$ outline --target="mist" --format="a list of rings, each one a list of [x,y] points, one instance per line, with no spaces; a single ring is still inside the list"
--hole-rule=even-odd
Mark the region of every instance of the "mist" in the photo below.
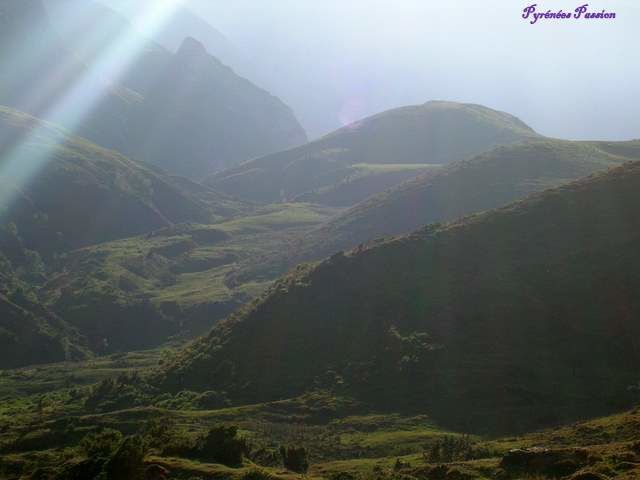
[[[191,0],[186,4],[224,34],[240,53],[235,59],[221,59],[292,106],[311,138],[316,137],[360,118],[394,107],[439,99],[478,103],[515,114],[544,135],[570,139],[630,139],[640,137],[640,122],[636,110],[640,94],[640,65],[629,58],[640,37],[636,23],[640,9],[631,1],[600,1],[589,6],[594,10],[605,9],[616,13],[615,20],[545,20],[532,25],[522,18],[523,9],[534,2],[497,1],[475,2],[464,0],[459,2],[362,0],[350,1],[280,1],[260,2],[241,0],[232,3],[206,0]],[[571,11],[583,3],[564,0],[538,4],[538,10]]]

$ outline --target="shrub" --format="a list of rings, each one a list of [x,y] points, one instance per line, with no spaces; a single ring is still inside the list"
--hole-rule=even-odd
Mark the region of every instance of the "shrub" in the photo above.
[[[243,456],[248,454],[250,449],[248,443],[244,437],[237,437],[238,426],[219,426],[213,428],[203,437],[199,440],[196,448],[198,457],[203,459],[230,466],[239,466],[242,462]]]
[[[447,463],[455,461],[464,461],[482,457],[485,453],[480,450],[476,451],[470,437],[464,435],[459,437],[449,436],[445,436],[426,446],[423,452],[423,456],[424,460],[430,463]]]
[[[144,473],[144,464],[145,448],[143,438],[137,435],[126,438],[122,443],[107,465],[107,472],[109,480],[136,480],[142,478]]]
[[[141,432],[148,448],[156,450],[160,455],[167,456],[184,456],[193,453],[195,448],[196,440],[195,436],[189,434],[176,426],[174,421],[169,418],[164,417],[150,420],[149,420]]]
[[[247,472],[242,475],[241,480],[271,480],[274,478],[273,475],[266,471],[261,469],[256,468]]]
[[[105,429],[99,432],[86,435],[80,443],[80,447],[89,458],[101,457],[106,458],[111,457],[118,449],[122,441],[122,435],[119,431],[111,429]]]
[[[280,446],[280,453],[284,467],[289,470],[298,473],[306,473],[309,467],[307,450],[303,447],[288,447]]]

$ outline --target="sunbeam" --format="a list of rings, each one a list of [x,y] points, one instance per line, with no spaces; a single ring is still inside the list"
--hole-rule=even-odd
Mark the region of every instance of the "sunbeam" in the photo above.
[[[77,69],[78,60],[71,54],[66,58],[52,59],[57,63],[46,78],[40,78],[30,87],[26,87],[20,96],[26,99],[25,104],[38,112],[38,116],[50,122],[62,125],[73,133],[99,104],[101,100],[115,89],[118,81],[141,55],[147,42],[138,33],[139,28],[130,28],[104,44],[108,46],[96,60]],[[54,141],[41,154],[33,155],[28,146],[39,133],[40,125],[35,123],[33,129],[22,139],[17,142],[13,138],[11,144],[0,138],[0,176],[7,176],[16,182],[17,189],[26,184],[48,162],[51,152],[59,145]],[[135,24],[144,26],[144,32],[152,33],[168,22],[183,0],[161,0],[145,4],[146,8],[136,11]],[[28,52],[27,59],[22,65],[14,59],[24,56],[24,51],[19,49],[11,64],[27,73],[39,59],[47,58],[47,50],[53,46],[40,44],[36,50]],[[98,42],[110,33],[98,25],[91,36],[85,42]],[[10,205],[12,201],[10,192],[0,192],[0,204]],[[65,21],[74,22],[73,15],[81,16],[83,11],[73,12],[74,3],[66,11],[69,16]],[[78,78],[70,78],[79,73]]]

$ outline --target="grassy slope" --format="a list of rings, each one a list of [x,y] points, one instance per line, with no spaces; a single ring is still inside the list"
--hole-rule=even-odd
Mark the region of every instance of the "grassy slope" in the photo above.
[[[263,207],[243,216],[213,225],[187,224],[162,229],[149,234],[106,243],[74,251],[60,261],[60,274],[54,274],[42,290],[43,296],[53,309],[88,336],[95,351],[114,351],[155,346],[174,335],[185,337],[204,332],[217,320],[260,293],[269,285],[270,281],[259,278],[246,277],[241,282],[232,277],[235,272],[249,264],[265,262],[287,245],[288,238],[318,225],[335,212],[331,209],[302,204]]]
[[[69,135],[64,129],[7,108],[0,107],[2,169],[0,173],[4,182],[15,187],[15,180],[26,170],[34,170],[27,184],[19,186],[14,195],[7,196],[3,222],[14,222],[27,247],[47,253],[67,248],[73,248],[137,234],[184,221],[209,222],[220,220],[245,209],[246,205],[214,192],[189,191],[188,185],[153,169],[132,161],[112,151],[103,149],[83,139]]]
[[[0,227],[0,368],[13,368],[37,362],[51,362],[85,358],[90,355],[85,339],[73,328],[46,308],[38,298],[35,292],[34,284],[41,280],[41,262],[37,256],[25,249],[13,232]]]
[[[165,371],[164,384],[172,388],[212,388],[225,390],[238,401],[265,400],[299,393],[317,384],[348,392],[385,408],[427,411],[440,422],[469,430],[518,430],[618,408],[634,400],[635,393],[627,388],[638,380],[635,366],[640,360],[637,322],[640,257],[635,246],[640,236],[638,219],[640,164],[632,163],[604,174],[536,195],[523,202],[440,228],[433,228],[347,256],[337,256],[315,267],[302,267],[272,288],[269,293],[215,328],[210,335],[190,347]]]
[[[301,258],[316,259],[382,237],[407,233],[433,222],[450,221],[472,213],[501,206],[535,192],[554,187],[627,161],[640,158],[640,142],[573,142],[557,140],[536,140],[520,145],[500,147],[464,162],[460,162],[420,177],[372,197],[348,210],[328,223],[309,233],[301,248]]]
[[[502,206],[536,192],[566,183],[581,177],[619,165],[623,162],[640,158],[640,142],[576,142],[547,139],[537,139],[510,146],[501,146],[468,160],[454,163],[426,174],[369,198],[300,237],[293,244],[295,248],[283,252],[269,263],[249,265],[246,270],[237,273],[239,278],[261,275],[265,276],[275,271],[283,272],[299,263],[321,259],[343,250],[348,250],[386,236],[406,234],[430,223],[450,221],[474,213]]]
[[[515,117],[479,106],[446,102],[430,102],[420,106],[405,107],[385,112],[363,120],[301,147],[254,160],[212,176],[207,183],[218,189],[236,196],[266,203],[301,197],[343,206],[350,205],[388,187],[392,181],[406,179],[412,174],[418,174],[419,170],[402,168],[403,177],[398,177],[398,170],[385,172],[375,168],[362,169],[362,165],[397,164],[443,164],[479,153],[499,144],[506,144],[538,135]],[[373,175],[368,185],[357,182],[349,188],[349,182],[354,176],[354,169],[361,178],[365,174]],[[335,196],[322,195],[328,189],[333,189]]]
[[[501,458],[514,448],[543,447],[555,452],[588,451],[588,461],[572,466],[576,470],[605,473],[607,478],[632,479],[640,470],[640,452],[633,452],[639,433],[640,409],[511,437],[468,436],[475,460],[454,459],[451,463],[433,463],[422,454],[447,438],[462,438],[462,432],[448,432],[427,416],[406,416],[395,414],[378,414],[355,402],[318,391],[297,398],[261,404],[211,409],[202,409],[176,400],[187,397],[184,392],[177,395],[172,404],[165,393],[158,395],[154,405],[124,409],[113,408],[97,412],[85,403],[85,397],[92,389],[90,383],[133,371],[144,371],[171,357],[169,351],[158,350],[119,355],[82,363],[45,366],[3,372],[0,376],[0,397],[3,401],[0,410],[0,473],[9,479],[20,478],[20,470],[77,461],[76,443],[87,433],[104,428],[115,428],[127,434],[144,431],[150,421],[159,421],[179,431],[186,438],[202,433],[209,427],[222,424],[237,424],[243,434],[250,438],[255,449],[275,450],[282,444],[304,445],[310,450],[311,469],[307,477],[312,479],[329,478],[334,474],[353,475],[357,478],[394,478],[394,463],[400,458],[404,475],[423,480],[438,480],[436,467],[455,478],[454,471],[466,472],[469,480],[496,478],[521,479],[526,473],[516,471],[507,473],[500,466]],[[239,478],[256,467],[248,459],[242,468],[230,468],[175,454],[165,455],[153,449],[147,458],[147,463],[164,465],[178,478],[207,475]],[[272,463],[256,460],[269,473],[288,478],[293,474]],[[528,473],[538,480],[559,477],[543,474],[533,469]]]
[[[0,365],[4,368],[10,368],[35,363],[44,363],[85,358],[90,355],[86,344],[86,340],[80,336],[76,330],[45,308],[34,299],[30,299],[14,296],[8,297],[0,293]]]

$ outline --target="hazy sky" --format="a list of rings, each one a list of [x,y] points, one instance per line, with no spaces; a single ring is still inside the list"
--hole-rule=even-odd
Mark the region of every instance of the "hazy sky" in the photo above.
[[[543,134],[569,138],[640,139],[640,64],[637,60],[637,51],[640,46],[640,9],[633,0],[600,0],[588,2],[590,10],[605,10],[617,12],[616,20],[542,20],[533,26],[521,18],[523,8],[535,2],[515,0],[488,1],[452,0],[232,0],[186,0],[188,4],[228,37],[244,55],[247,64],[238,68],[291,105],[313,136],[365,115],[400,105],[440,99],[479,103],[515,114]],[[585,1],[548,0],[538,3],[538,10],[572,11]]]

